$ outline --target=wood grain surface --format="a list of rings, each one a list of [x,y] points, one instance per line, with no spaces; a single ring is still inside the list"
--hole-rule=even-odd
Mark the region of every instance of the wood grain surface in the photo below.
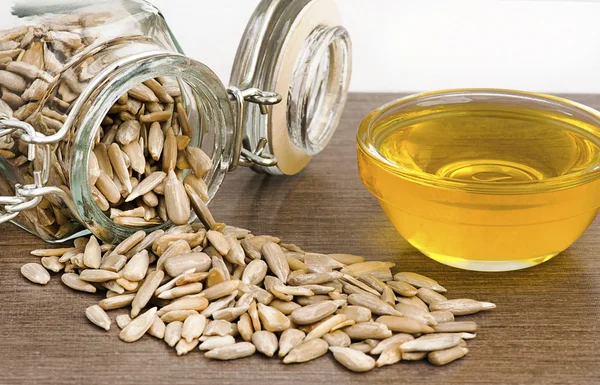
[[[230,363],[207,360],[196,350],[180,358],[161,341],[147,335],[133,345],[119,341],[116,323],[108,333],[90,324],[85,317],[83,310],[103,297],[73,291],[65,287],[55,275],[46,287],[31,284],[19,274],[21,264],[40,260],[28,254],[30,250],[44,246],[43,242],[11,225],[0,225],[0,310],[0,384],[244,384],[427,384],[600,384],[600,224],[599,220],[567,251],[540,266],[516,272],[484,273],[457,270],[437,263],[420,254],[398,235],[379,207],[377,202],[362,185],[357,174],[355,147],[355,133],[360,120],[372,109],[399,96],[386,94],[352,94],[338,131],[325,151],[317,156],[301,174],[291,177],[276,177],[257,174],[242,168],[228,176],[211,207],[217,220],[250,229],[256,234],[274,234],[307,250],[329,253],[346,252],[397,262],[397,269],[420,272],[432,277],[448,288],[450,298],[473,298],[495,302],[497,310],[463,318],[477,321],[480,326],[476,339],[469,342],[469,356],[440,369],[425,362],[406,362],[361,374],[349,373],[328,355],[306,364],[289,365],[257,355]],[[600,97],[570,96],[575,100],[600,108]],[[120,311],[110,311],[112,320]]]

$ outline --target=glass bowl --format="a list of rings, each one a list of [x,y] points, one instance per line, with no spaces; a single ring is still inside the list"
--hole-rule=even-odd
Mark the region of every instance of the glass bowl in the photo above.
[[[359,128],[357,142],[359,174],[366,187],[378,200],[386,215],[405,239],[424,254],[441,263],[469,270],[490,271],[514,270],[532,266],[548,260],[567,248],[581,236],[597,215],[600,203],[600,113],[588,107],[558,97],[510,90],[486,89],[456,89],[413,95],[389,103],[375,110],[365,117]]]

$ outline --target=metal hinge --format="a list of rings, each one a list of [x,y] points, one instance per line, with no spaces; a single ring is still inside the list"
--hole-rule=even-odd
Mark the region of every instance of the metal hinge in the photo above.
[[[229,87],[228,91],[231,100],[236,103],[237,113],[235,138],[233,158],[230,165],[229,170],[233,170],[239,165],[250,167],[255,166],[271,167],[277,165],[277,160],[274,156],[264,153],[267,142],[267,138],[259,138],[258,142],[255,148],[251,147],[250,141],[244,130],[244,107],[246,102],[258,104],[261,114],[265,115],[268,114],[268,106],[281,102],[282,98],[278,93],[265,91],[255,88],[246,89],[242,91],[235,87]]]

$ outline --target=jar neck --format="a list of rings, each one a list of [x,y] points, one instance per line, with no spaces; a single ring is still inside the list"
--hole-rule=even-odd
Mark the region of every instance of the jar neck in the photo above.
[[[338,124],[345,104],[351,73],[351,42],[347,30],[340,26],[329,27],[319,26],[306,39],[302,53],[296,62],[288,95],[287,123],[289,136],[292,143],[307,154],[312,156],[323,150],[330,140]]]
[[[176,78],[181,85],[183,102],[189,113],[191,133],[190,146],[209,145],[212,150],[213,167],[206,177],[210,199],[214,196],[222,181],[231,161],[233,149],[233,119],[231,107],[225,87],[211,70],[203,64],[181,55],[159,49],[155,49],[126,56],[109,65],[97,74],[90,82],[69,115],[69,132],[75,132],[70,148],[70,187],[75,205],[86,227],[99,238],[109,242],[115,242],[125,238],[140,229],[125,227],[117,224],[101,211],[94,200],[89,182],[88,165],[90,153],[93,148],[102,122],[111,107],[119,97],[135,86],[147,80],[162,76]],[[149,231],[170,226],[170,221],[159,226],[143,229]]]

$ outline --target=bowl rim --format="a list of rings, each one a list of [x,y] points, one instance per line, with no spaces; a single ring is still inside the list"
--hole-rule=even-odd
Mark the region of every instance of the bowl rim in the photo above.
[[[600,178],[600,162],[583,170],[559,176],[541,180],[496,183],[487,181],[468,181],[448,178],[409,169],[392,162],[380,153],[374,142],[372,134],[372,129],[378,118],[390,109],[425,97],[452,95],[457,96],[461,95],[502,96],[514,96],[558,103],[578,110],[600,121],[600,112],[586,105],[564,98],[552,95],[519,90],[496,88],[454,88],[411,94],[391,101],[371,111],[360,123],[356,138],[358,150],[363,152],[367,157],[388,172],[417,183],[454,190],[458,189],[474,193],[512,194],[517,193],[521,194],[545,192],[573,187],[587,183]],[[597,137],[600,142],[600,123]]]

